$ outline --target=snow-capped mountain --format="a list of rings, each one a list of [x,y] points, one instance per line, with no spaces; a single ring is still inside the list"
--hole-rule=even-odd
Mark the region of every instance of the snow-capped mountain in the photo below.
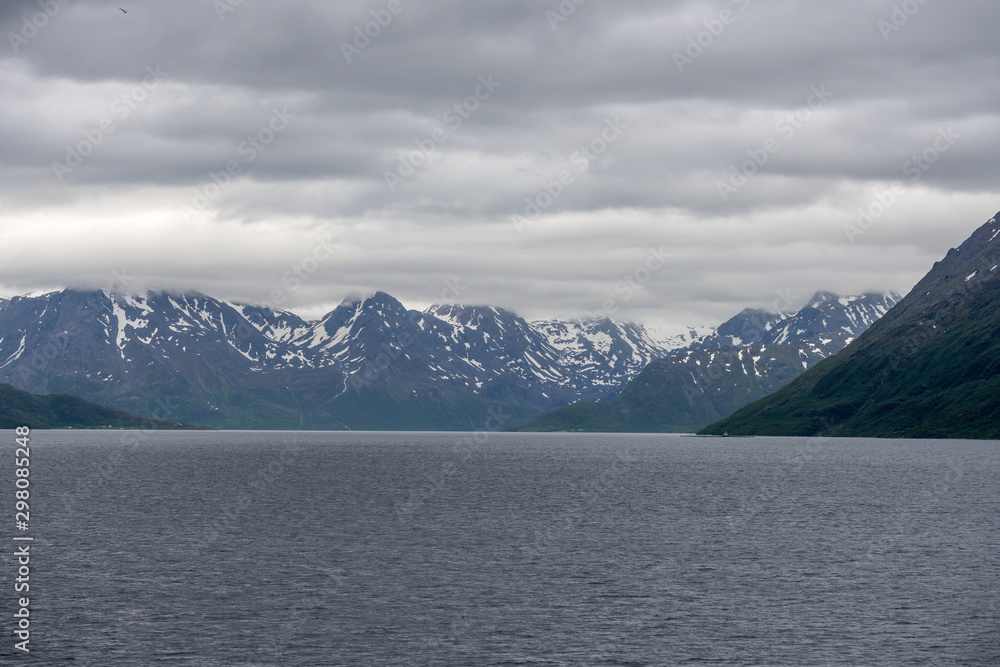
[[[422,312],[408,309],[383,291],[362,299],[348,299],[320,320],[309,322],[290,312],[218,300],[202,294],[153,292],[142,296],[66,290],[30,297],[15,297],[0,309],[0,379],[29,391],[70,393],[142,414],[222,427],[253,426],[341,428],[340,423],[360,427],[419,428],[477,428],[491,409],[512,412],[511,419],[579,400],[597,400],[623,385],[650,360],[664,354],[640,326],[610,322],[570,323],[561,329],[554,321],[541,327],[499,307],[435,305]],[[576,354],[581,344],[568,342],[569,330],[585,340],[592,353]]]
[[[766,398],[704,429],[706,433],[766,434],[773,435],[908,438],[1000,438],[1000,268],[1000,213],[978,228],[956,248],[949,249],[903,299],[847,349]]]
[[[896,293],[871,293],[855,296],[842,297],[826,291],[818,291],[800,311],[792,313],[774,313],[757,309],[746,309],[722,324],[712,333],[694,342],[693,347],[708,348],[756,343],[781,343],[810,338],[822,333],[841,331],[856,337],[886,313],[902,297]]]
[[[791,316],[780,321],[769,337],[765,336],[763,342],[779,343],[810,338],[819,334],[834,331],[842,331],[855,338],[885,314],[902,296],[894,292],[884,293],[870,293],[857,296],[842,297],[826,291],[818,291],[808,304]]]
[[[228,302],[227,304],[235,310],[267,338],[276,342],[285,343],[297,339],[312,329],[313,323],[307,322],[297,315],[287,311],[270,309],[266,307]]]
[[[654,344],[665,351],[686,348],[714,333],[717,328],[709,326],[677,326],[671,327],[655,326],[646,328],[647,333]]]
[[[615,322],[607,318],[589,320],[548,320],[531,322],[532,326],[543,333],[549,345],[556,350],[558,363],[564,367],[572,368],[585,386],[606,388],[606,392],[616,392],[650,362],[663,356],[670,349],[657,341],[641,324]]]
[[[556,409],[518,427],[525,431],[578,430],[603,431],[687,431],[705,426],[776,390],[819,362],[839,352],[890,309],[900,297],[893,293],[843,297],[820,291],[796,313],[772,313],[748,308],[705,335],[694,339],[688,346],[670,351],[647,365],[612,401],[582,404]]]
[[[687,328],[665,332],[608,320],[529,322],[512,312],[491,306],[435,305],[423,311],[409,310],[386,292],[346,300],[318,321],[307,321],[293,313],[252,305],[222,301],[197,293],[152,292],[141,296],[94,291],[65,290],[0,302],[0,380],[35,393],[68,393],[143,415],[210,426],[238,428],[401,428],[476,429],[488,421],[490,414],[504,414],[511,423],[569,403],[611,399],[648,364],[686,346],[710,347],[747,334],[750,318],[738,316],[715,330]],[[769,316],[756,342],[806,338],[811,331],[828,325],[849,336],[848,328],[863,326],[887,304],[870,296],[843,298],[821,293],[795,316]]]

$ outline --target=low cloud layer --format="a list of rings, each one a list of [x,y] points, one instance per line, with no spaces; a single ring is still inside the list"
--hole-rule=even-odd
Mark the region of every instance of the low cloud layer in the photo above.
[[[992,27],[1000,23],[1000,4],[856,0],[833,4],[758,0],[691,2],[556,0],[490,3],[396,0],[342,3],[157,0],[128,4],[81,0],[15,1],[0,6],[0,89],[5,103],[0,108],[0,241],[5,251],[0,287],[7,295],[66,285],[100,287],[125,274],[132,289],[180,286],[231,299],[270,301],[316,316],[352,293],[385,290],[415,308],[442,301],[504,305],[532,318],[600,313],[653,324],[715,324],[746,306],[770,307],[779,298],[800,305],[818,288],[844,293],[890,289],[905,292],[942,256],[1000,209],[996,155],[1000,137],[1000,55]]]

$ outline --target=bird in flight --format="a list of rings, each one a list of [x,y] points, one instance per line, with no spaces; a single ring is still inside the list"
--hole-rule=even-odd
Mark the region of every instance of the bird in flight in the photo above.
[[[119,8],[122,12],[127,14],[127,10],[124,9],[120,7]]]

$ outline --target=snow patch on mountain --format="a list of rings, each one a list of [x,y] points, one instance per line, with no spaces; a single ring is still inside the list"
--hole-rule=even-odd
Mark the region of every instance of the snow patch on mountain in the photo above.
[[[0,368],[4,368],[19,359],[25,350],[25,345],[26,335],[22,335],[18,348],[0,365]],[[1,338],[0,342],[2,342]]]

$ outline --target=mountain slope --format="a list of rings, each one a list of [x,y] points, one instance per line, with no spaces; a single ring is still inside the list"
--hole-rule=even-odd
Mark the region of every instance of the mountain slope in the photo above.
[[[805,306],[793,313],[772,313],[757,309],[747,309],[720,325],[715,332],[695,342],[692,346],[705,349],[730,345],[743,345],[753,343],[782,343],[810,338],[827,332],[845,332],[856,337],[887,312],[902,297],[895,293],[868,293],[856,296],[841,297],[828,291],[818,291]]]
[[[40,396],[19,390],[8,384],[0,384],[0,428],[7,429],[25,426],[35,429],[74,428],[112,428],[177,430],[199,428],[175,422],[143,417],[90,402],[74,396],[59,394]]]
[[[651,363],[612,401],[597,403],[578,403],[551,411],[511,430],[528,431],[675,432],[690,432],[774,391],[802,373],[804,369],[844,346],[849,338],[845,332],[834,332],[803,341],[767,345],[756,343],[744,346],[727,346],[708,350],[694,349],[675,351]]]
[[[409,310],[386,292],[346,300],[318,321],[307,321],[290,312],[222,301],[197,293],[152,292],[139,296],[97,291],[64,290],[30,297],[16,297],[0,304],[0,381],[40,394],[67,393],[138,414],[226,428],[476,430],[502,413],[509,422],[522,421],[549,409],[580,400],[594,400],[614,394],[648,362],[666,353],[665,345],[656,343],[642,326],[609,321],[532,324],[508,310],[485,306],[433,306],[422,312]],[[580,346],[591,348],[586,356],[574,353]]]
[[[702,430],[707,434],[828,435],[886,437],[943,437],[1000,438],[1000,228],[1000,213],[974,232],[958,249],[953,249],[887,314],[841,353],[823,362],[773,394]]]
[[[889,309],[900,298],[894,294],[868,294],[851,297],[839,297],[828,292],[819,292],[796,313],[779,314],[748,308],[718,327],[714,333],[694,341],[687,349],[673,351],[651,363],[612,401],[597,403],[578,403],[557,409],[511,429],[521,431],[576,431],[685,432],[700,428],[774,391],[820,361],[837,353]]]
[[[199,294],[152,293],[144,297],[66,290],[34,298],[16,297],[0,312],[0,380],[37,394],[67,393],[136,414],[225,428],[293,428],[320,422],[317,406],[303,406],[297,394],[313,388],[325,396],[344,388],[344,374],[336,368],[316,369],[291,346],[268,339],[231,306]]]
[[[699,333],[689,328],[665,334],[661,340],[654,338],[657,333],[637,324],[616,322],[607,318],[563,321],[555,320],[531,322],[532,326],[544,333],[551,347],[557,350],[559,364],[574,369],[577,386],[591,388],[590,392],[581,392],[570,400],[593,400],[613,397],[650,362],[663,357],[669,350],[682,347]]]
[[[199,293],[151,292],[140,296],[97,291],[64,290],[30,297],[14,297],[0,306],[0,381],[37,394],[66,393],[137,414],[222,428],[315,429],[476,430],[503,417],[505,425],[523,422],[549,410],[583,401],[613,400],[648,363],[670,356],[680,379],[688,376],[685,398],[703,391],[696,423],[684,420],[685,428],[700,426],[758,397],[760,388],[774,388],[763,378],[754,392],[732,389],[722,398],[708,390],[707,380],[725,378],[724,356],[677,358],[670,350],[684,344],[734,340],[709,331],[685,328],[662,332],[608,319],[529,322],[512,312],[492,306],[435,305],[423,311],[409,310],[385,292],[347,300],[316,322],[285,311],[217,300]],[[794,316],[774,315],[753,341],[770,350],[755,371],[783,380],[802,363],[813,364],[815,355],[800,347],[771,355],[772,340],[800,337],[811,330],[804,309]],[[812,319],[839,332],[813,341],[820,357],[853,333],[851,322],[869,317],[857,306],[866,300],[825,299],[816,296]],[[727,325],[745,338],[751,325],[737,317]]]

